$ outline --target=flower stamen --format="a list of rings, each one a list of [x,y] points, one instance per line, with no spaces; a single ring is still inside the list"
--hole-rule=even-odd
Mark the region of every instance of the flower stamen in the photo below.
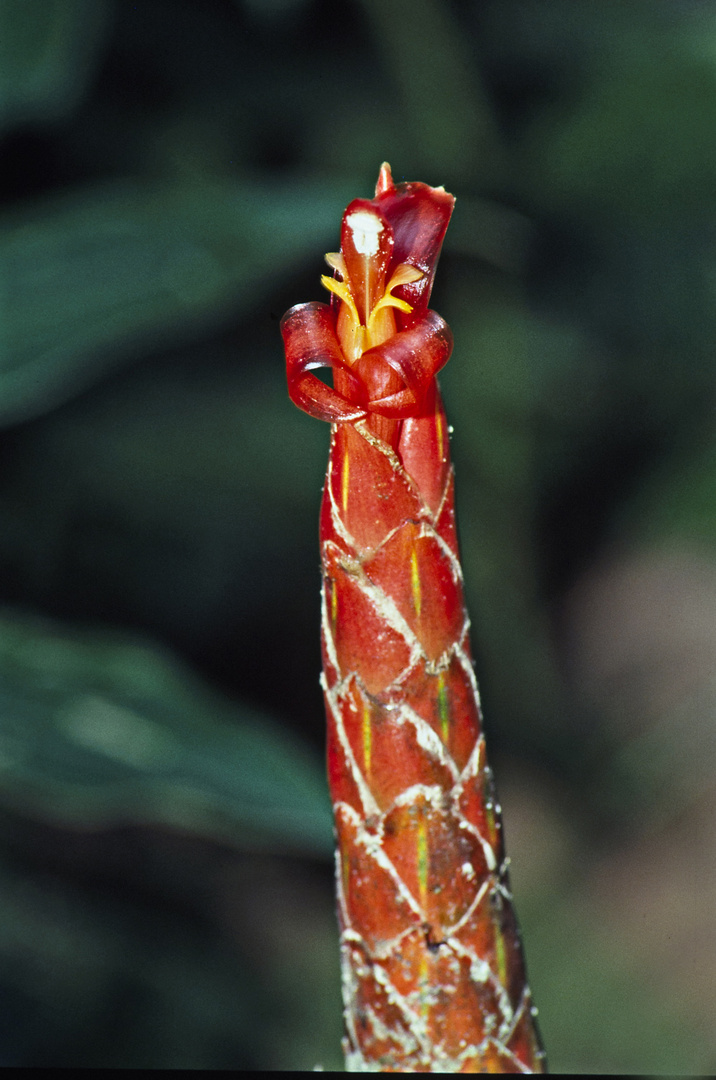
[[[388,308],[395,308],[406,314],[412,313],[413,307],[406,301],[392,295],[392,291],[399,286],[420,280],[424,275],[423,271],[410,264],[401,264],[396,267],[382,295],[370,312],[365,327],[361,322],[347,273],[345,261],[340,253],[328,253],[325,257],[328,264],[342,276],[342,281],[324,274],[320,281],[326,289],[336,295],[346,306],[350,314],[351,328],[355,337],[367,343],[375,337],[376,323],[379,313]]]
[[[350,312],[352,322],[356,328],[361,327],[360,319],[356,305],[348,282],[344,281],[340,281],[327,275],[321,275],[321,284],[329,291],[338,296],[346,305]]]

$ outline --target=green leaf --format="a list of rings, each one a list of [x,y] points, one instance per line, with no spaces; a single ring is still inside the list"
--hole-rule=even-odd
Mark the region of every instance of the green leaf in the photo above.
[[[0,800],[12,807],[60,821],[96,826],[124,822],[163,823],[228,841],[240,847],[266,845],[326,856],[332,849],[330,810],[322,766],[298,740],[266,717],[234,707],[209,691],[174,660],[158,649],[101,631],[72,631],[32,616],[5,612],[0,620]]]
[[[9,215],[0,225],[0,274],[4,295],[0,340],[0,423],[11,423],[48,410],[102,376],[110,368],[154,348],[199,336],[228,318],[250,313],[264,301],[266,320],[271,316],[267,294],[304,256],[314,256],[319,276],[321,244],[330,244],[349,193],[339,184],[275,186],[224,181],[146,186],[128,182],[67,195],[42,206]]]

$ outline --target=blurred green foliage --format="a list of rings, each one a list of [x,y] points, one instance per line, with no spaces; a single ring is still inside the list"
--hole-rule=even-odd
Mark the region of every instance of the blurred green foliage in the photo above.
[[[152,821],[190,828],[249,847],[274,842],[306,852],[331,853],[332,839],[319,765],[295,739],[262,716],[251,717],[246,708],[236,715],[148,646],[105,639],[97,630],[71,633],[14,614],[0,626],[0,710],[4,718],[0,741],[5,800],[41,816],[93,826],[109,821]]]
[[[337,942],[332,910],[330,817],[321,760],[316,522],[328,433],[287,401],[277,320],[291,303],[318,298],[323,252],[335,249],[343,205],[372,191],[380,161],[390,160],[396,177],[443,184],[458,197],[433,300],[455,331],[456,352],[441,381],[453,427],[461,539],[491,754],[504,781],[507,840],[515,840],[514,889],[550,1063],[554,1071],[712,1072],[716,1053],[707,1004],[686,1008],[668,962],[645,977],[647,942],[621,916],[619,860],[685,878],[667,856],[647,865],[647,837],[697,811],[689,776],[698,748],[675,755],[673,724],[631,736],[638,703],[613,716],[573,673],[580,584],[618,552],[692,544],[714,561],[714,222],[716,208],[716,17],[711,6],[648,0],[577,5],[569,0],[351,0],[336,7],[325,0],[0,0],[0,998],[1,1065],[234,1068],[341,1068]]]

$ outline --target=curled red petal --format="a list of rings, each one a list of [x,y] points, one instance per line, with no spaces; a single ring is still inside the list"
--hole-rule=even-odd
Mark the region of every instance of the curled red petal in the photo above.
[[[383,344],[365,352],[354,367],[360,375],[373,364],[380,363],[386,364],[401,377],[405,388],[382,398],[371,400],[367,409],[380,415],[401,418],[420,415],[430,394],[435,376],[447,362],[452,352],[453,342],[452,332],[446,322],[437,313],[428,310],[417,325],[396,334]],[[409,397],[405,397],[405,390],[409,392]]]
[[[406,388],[386,396],[371,400],[370,405],[370,412],[385,418],[403,420],[416,416],[418,409],[415,394]]]
[[[289,395],[294,404],[313,417],[329,423],[337,423],[357,421],[367,415],[365,411],[358,408],[345,397],[334,390],[315,376],[308,374],[297,380],[289,391]]]
[[[367,415],[362,405],[365,394],[361,381],[347,367],[336,335],[333,315],[328,305],[313,302],[293,306],[281,319],[281,331],[284,343],[289,397],[298,407],[315,417],[333,423],[359,420]],[[350,386],[352,392],[349,398],[328,386],[309,372],[318,367],[327,367],[341,371],[343,384]]]
[[[399,320],[402,326],[409,327],[422,316],[429,302],[437,262],[455,202],[454,197],[441,188],[434,188],[419,182],[393,184],[388,166],[384,165],[381,169],[373,205],[391,227],[394,243],[391,262],[392,267],[405,263],[415,266],[425,274],[419,281],[403,285],[396,289],[395,295],[407,301],[414,309],[412,315],[400,315]]]

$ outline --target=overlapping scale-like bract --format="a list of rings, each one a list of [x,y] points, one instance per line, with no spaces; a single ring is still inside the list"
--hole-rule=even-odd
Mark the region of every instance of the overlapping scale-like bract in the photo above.
[[[500,815],[485,754],[455,529],[454,488],[446,419],[434,375],[448,358],[453,340],[444,322],[427,308],[433,274],[454,200],[442,190],[419,184],[393,185],[388,166],[382,168],[374,200],[355,200],[343,215],[342,256],[330,258],[340,269],[330,305],[301,305],[286,314],[283,327],[293,401],[334,425],[321,513],[323,686],[328,720],[328,765],[337,841],[337,879],[348,1068],[388,1071],[533,1072],[544,1068],[511,900],[501,834]],[[421,271],[405,283],[390,291],[391,275],[406,264]],[[332,390],[309,372],[321,363],[334,369]]]

